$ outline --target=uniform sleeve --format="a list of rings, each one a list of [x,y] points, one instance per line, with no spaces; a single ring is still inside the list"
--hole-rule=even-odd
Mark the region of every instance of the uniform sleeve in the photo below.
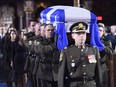
[[[102,81],[102,77],[100,65],[100,55],[98,50],[96,48],[96,57],[97,61],[96,74],[96,80],[97,84],[96,82],[97,86],[98,87],[103,87]]]
[[[104,51],[106,54],[111,55],[113,52],[111,41],[107,40],[109,41],[104,41],[105,48]]]
[[[40,42],[36,42],[38,43],[34,45],[34,51],[38,53],[38,52],[47,53],[51,51],[58,49],[57,48],[55,45],[55,44],[44,45]]]
[[[101,57],[100,62],[103,63],[106,61],[106,56],[104,55],[111,56],[113,52],[113,50],[111,44],[111,42],[109,41],[104,41],[105,47],[101,52],[100,50],[100,55]]]
[[[66,57],[64,52],[62,51],[60,55],[60,59],[59,62],[60,60],[59,65],[58,80],[58,87],[65,87],[64,84],[65,86],[64,81],[65,75],[66,63]]]

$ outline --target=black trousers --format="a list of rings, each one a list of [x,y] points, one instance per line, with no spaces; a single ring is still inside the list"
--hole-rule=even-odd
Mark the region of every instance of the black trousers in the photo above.
[[[101,71],[102,75],[103,87],[108,87],[108,69],[105,63],[101,65]]]

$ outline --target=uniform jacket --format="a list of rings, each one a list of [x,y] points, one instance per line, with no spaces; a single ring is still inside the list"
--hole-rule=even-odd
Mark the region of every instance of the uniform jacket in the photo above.
[[[113,52],[111,41],[107,40],[108,39],[101,38],[101,42],[105,45],[105,48],[101,51],[100,52],[101,59],[101,63],[104,63],[106,60],[106,55],[109,56],[111,56]]]
[[[99,54],[96,48],[91,46],[85,46],[85,47],[82,52],[81,50],[83,49],[76,47],[78,46],[72,46],[68,47],[64,50],[61,52],[60,57],[60,64],[58,76],[58,87],[102,87],[102,83],[100,82],[102,82],[100,69],[99,57],[100,58]],[[83,78],[83,77],[87,77],[89,80],[89,78],[93,78],[93,82],[86,82],[86,84],[83,84]],[[77,82],[82,82],[82,84],[77,84],[79,83]],[[82,81],[80,81],[81,79],[82,79]]]
[[[28,46],[29,48],[30,49],[37,53],[37,54],[41,56],[41,59],[39,59],[39,66],[37,72],[37,77],[41,79],[52,81],[52,80],[57,81],[58,72],[58,68],[59,58],[60,53],[57,48],[55,42],[54,44],[54,40],[49,40],[45,38],[41,39],[39,39],[35,41],[33,45]]]
[[[107,85],[108,79],[108,68],[106,64],[106,63],[109,59],[113,52],[111,41],[108,40],[103,38],[103,37],[100,39],[101,41],[105,46],[105,48],[101,51],[100,52],[100,56],[101,56],[100,60],[101,66],[102,77],[102,81],[106,83]],[[108,59],[108,57],[109,57],[109,58]],[[106,60],[106,58],[107,58],[107,59]]]

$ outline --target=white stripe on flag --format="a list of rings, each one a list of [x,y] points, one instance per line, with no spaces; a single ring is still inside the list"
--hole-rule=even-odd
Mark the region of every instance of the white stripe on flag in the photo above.
[[[47,21],[48,20],[50,20],[51,14],[55,12],[57,9],[56,7],[55,9],[53,9],[46,14]]]

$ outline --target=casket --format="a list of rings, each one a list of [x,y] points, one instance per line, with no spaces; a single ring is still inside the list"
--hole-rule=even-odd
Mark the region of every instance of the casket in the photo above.
[[[62,36],[61,34],[60,36],[63,40],[66,45],[63,46],[63,48],[67,46],[68,45],[67,42],[68,44],[67,38],[65,34],[66,32],[70,32],[69,29],[72,24],[79,21],[88,23],[89,27],[88,28],[88,33],[92,34],[89,36],[91,36],[90,39],[90,44],[97,47],[99,49],[97,50],[102,50],[104,46],[103,45],[100,41],[98,28],[97,23],[97,18],[95,14],[94,14],[90,11],[86,9],[78,7],[68,6],[53,6],[48,8],[47,8],[41,12],[40,17],[41,17],[40,22],[42,23],[46,23],[46,24],[50,23],[54,25],[56,27],[56,31],[57,33],[61,32],[59,33],[63,32]],[[63,39],[64,37],[66,39]],[[62,45],[61,43],[60,45]]]
[[[91,23],[89,22],[94,22],[96,21],[96,17],[93,13],[86,9],[78,7],[66,6],[54,6],[50,7],[41,12],[41,18],[40,22],[43,23],[53,23],[55,27],[55,25],[56,23],[63,22],[65,23],[65,26],[66,32],[70,32],[69,29],[69,28],[74,22],[83,21],[88,23],[89,24]]]

